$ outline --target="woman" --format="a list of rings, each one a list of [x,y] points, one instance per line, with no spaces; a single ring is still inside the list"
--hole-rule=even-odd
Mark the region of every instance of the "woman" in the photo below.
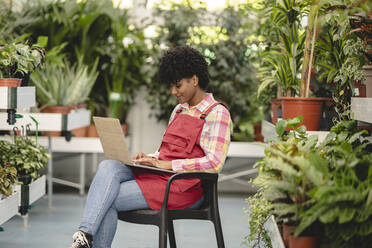
[[[163,56],[159,70],[160,81],[169,85],[171,89],[171,94],[176,96],[179,102],[173,111],[159,150],[152,157],[139,152],[132,160],[136,163],[172,170],[178,172],[204,171],[213,173],[217,173],[221,170],[225,160],[230,141],[230,134],[232,125],[229,112],[224,105],[215,101],[212,95],[204,90],[209,82],[207,64],[203,55],[196,50],[187,46],[170,49]],[[141,209],[160,209],[163,200],[165,187],[171,173],[154,173],[149,170],[131,169],[117,161],[111,160],[106,160],[100,163],[97,173],[90,187],[82,221],[77,232],[73,236],[72,248],[97,248],[110,247],[116,230],[117,222],[117,212]],[[201,184],[198,179],[176,180],[171,188],[168,208],[173,209],[198,208],[203,201]]]

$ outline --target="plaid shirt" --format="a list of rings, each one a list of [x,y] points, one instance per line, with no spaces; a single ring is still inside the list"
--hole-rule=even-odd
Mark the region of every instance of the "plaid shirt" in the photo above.
[[[200,138],[200,147],[204,150],[205,156],[200,158],[188,159],[182,159],[172,160],[172,170],[180,172],[185,171],[189,172],[194,171],[219,172],[222,168],[226,158],[230,142],[230,136],[232,132],[232,123],[229,112],[223,105],[216,105],[206,118],[205,121]],[[170,118],[169,123],[173,120],[177,110],[182,109],[181,114],[187,114],[199,118],[200,114],[208,109],[208,107],[216,102],[214,99],[212,94],[208,94],[199,104],[190,108],[189,107],[188,103],[180,104],[175,107]]]

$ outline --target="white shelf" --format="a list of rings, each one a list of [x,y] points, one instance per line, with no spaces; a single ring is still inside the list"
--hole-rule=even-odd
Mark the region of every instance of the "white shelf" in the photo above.
[[[6,122],[7,118],[7,113],[0,113],[0,130],[11,130],[17,126],[20,131],[22,125],[25,126],[28,124],[31,124],[30,129],[35,132],[36,126],[30,117],[31,116],[36,119],[39,123],[39,131],[68,131],[90,125],[90,111],[86,109],[78,109],[71,111],[68,115],[51,113],[17,113],[23,115],[23,118],[18,118],[15,125],[10,125]]]
[[[4,223],[18,213],[18,208],[19,202],[20,192],[15,190],[12,195],[2,200],[0,200],[0,225]]]
[[[44,175],[38,178],[34,181],[29,184],[29,204],[32,204],[46,194],[46,176]],[[19,198],[17,204],[17,210],[21,203],[21,194],[19,194]],[[21,185],[17,185],[15,188],[16,191],[21,192]]]
[[[231,142],[229,148],[227,155],[227,157],[232,157],[251,158],[260,158],[264,157],[265,144],[264,143],[252,142]]]
[[[277,136],[275,128],[275,125],[265,120],[263,120],[262,123],[262,134],[264,137],[265,142],[268,142],[272,140],[277,140]],[[307,131],[306,133],[309,135],[317,135],[318,137],[318,142],[322,142],[325,139],[329,132],[327,131]]]
[[[29,191],[30,195],[29,200],[29,204],[32,204],[46,194],[46,176],[44,175],[39,178],[31,183],[29,187],[30,190]]]
[[[372,123],[372,98],[352,97],[351,100],[351,104],[352,118],[356,120],[365,122],[370,123]]]
[[[0,87],[0,109],[8,109],[27,108],[35,106],[35,87]]]

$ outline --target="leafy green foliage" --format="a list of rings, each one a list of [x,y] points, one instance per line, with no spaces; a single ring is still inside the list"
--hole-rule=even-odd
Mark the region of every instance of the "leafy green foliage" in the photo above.
[[[264,229],[264,225],[267,220],[270,216],[270,213],[272,209],[272,205],[269,201],[265,200],[262,196],[262,192],[260,191],[252,196],[246,199],[247,204],[248,202],[249,208],[247,209],[243,209],[248,218],[249,226],[249,235],[245,236],[245,240],[242,244],[252,248],[259,248],[263,245],[268,248],[272,247],[270,238],[268,234],[266,229]]]
[[[4,14],[4,18],[11,17],[13,21],[4,23],[4,29],[11,28],[16,35],[29,34],[32,41],[36,41],[41,36],[48,36],[47,51],[49,52],[54,49],[60,49],[59,53],[65,54],[66,58],[72,66],[83,56],[83,64],[87,65],[89,71],[97,69],[98,74],[90,95],[90,107],[94,115],[111,116],[119,118],[124,122],[129,108],[132,104],[141,84],[146,80],[147,75],[142,69],[146,63],[147,48],[143,41],[143,28],[128,24],[129,17],[127,10],[114,7],[112,1],[91,0],[87,1],[63,0],[55,1],[23,1],[19,7],[22,11],[14,13],[10,10]],[[131,44],[124,43],[123,39],[131,39]],[[118,96],[116,101],[112,101],[112,95]],[[52,61],[60,64],[61,59],[54,57],[57,61]]]
[[[13,42],[6,44],[0,44],[0,78],[23,78],[23,76],[30,73],[43,63],[45,52],[40,46],[36,45],[28,46],[30,45],[19,43]]]
[[[372,219],[372,144],[363,138],[368,134],[364,131],[358,131],[356,121],[343,121],[336,123],[323,142],[317,145],[317,136],[308,136],[298,128],[290,132],[285,130],[289,123],[293,127],[297,126],[300,118],[277,123],[277,130],[280,140],[266,148],[265,152],[266,156],[263,160],[257,163],[259,175],[254,182],[263,189],[262,197],[272,204],[273,212],[279,220],[292,221],[298,224],[294,235],[299,235],[311,231],[317,223],[321,223],[325,230],[325,240],[334,247],[369,247],[372,233],[371,223]]]
[[[44,147],[37,144],[32,139],[26,138],[17,137],[14,144],[10,142],[3,140],[0,141],[0,164],[6,164],[15,168],[16,168],[18,176],[29,175],[35,179],[38,177],[38,171],[46,166],[47,163],[50,156]]]
[[[44,106],[69,106],[76,105],[80,103],[84,103],[87,99],[98,75],[96,70],[98,59],[95,65],[89,69],[87,65],[84,65],[81,57],[75,65],[71,65],[67,60],[63,60],[63,64],[62,66],[52,62],[47,62],[44,69],[40,71],[35,71],[31,76],[32,83],[37,87],[37,101]]]
[[[17,170],[9,165],[4,163],[4,165],[0,164],[0,193],[6,196],[7,196],[11,195],[13,191],[12,186],[13,185],[15,184],[17,176]]]
[[[308,1],[284,0],[286,1],[268,1],[260,12],[263,17],[262,26],[258,30],[259,33],[264,34],[265,39],[262,46],[264,49],[261,53],[262,58],[260,65],[259,72],[257,76],[260,81],[260,85],[258,91],[258,97],[269,89],[275,88],[279,85],[283,95],[289,96],[298,94],[300,82],[301,68],[304,53],[305,31],[301,24],[301,19],[308,11]]]

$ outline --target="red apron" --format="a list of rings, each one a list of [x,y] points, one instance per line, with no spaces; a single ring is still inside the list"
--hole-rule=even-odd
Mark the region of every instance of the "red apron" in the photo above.
[[[179,159],[188,159],[204,157],[206,155],[200,145],[200,138],[204,124],[204,119],[214,107],[220,103],[216,102],[209,107],[206,111],[201,114],[199,118],[184,114],[180,114],[181,110],[178,110],[172,122],[168,125],[159,150],[159,160],[164,160],[169,161]],[[136,169],[132,169],[134,177],[140,188],[150,208],[155,210],[159,210],[163,202],[167,181],[173,174],[168,173],[154,172],[149,173],[147,170]],[[192,205],[201,199],[203,193],[199,179],[180,179],[173,182],[170,189],[168,205],[168,209],[184,209]]]

